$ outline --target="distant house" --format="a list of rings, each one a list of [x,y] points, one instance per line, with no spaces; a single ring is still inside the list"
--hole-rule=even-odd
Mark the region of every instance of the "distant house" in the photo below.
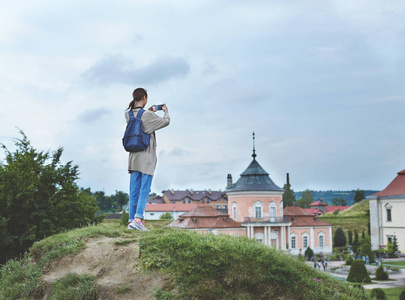
[[[149,200],[148,199],[148,204],[163,204],[167,203],[163,200],[163,197],[159,196],[157,196],[153,198]]]
[[[317,200],[319,201],[314,201],[314,202],[310,204],[311,209],[304,209],[308,212],[314,215],[316,215],[320,216],[326,213],[328,213],[336,211],[336,210],[343,211],[351,207],[352,206],[329,206],[321,199]]]
[[[161,218],[159,217],[167,212],[169,212],[172,216],[175,221],[180,215],[181,215],[188,212],[197,206],[196,204],[169,204],[163,203],[165,204],[147,204],[145,208],[145,220],[157,220]]]
[[[366,198],[369,202],[370,214],[371,244],[373,250],[377,250],[381,247],[386,247],[389,242],[393,242],[395,236],[396,236],[399,249],[402,253],[405,253],[405,220],[404,216],[405,208],[405,170],[401,170],[389,185],[385,189]]]
[[[203,191],[185,190],[164,190],[162,196],[165,203],[180,204],[208,204],[212,207],[218,210],[224,209],[227,210],[228,201],[226,193],[221,191],[215,191],[207,190]]]

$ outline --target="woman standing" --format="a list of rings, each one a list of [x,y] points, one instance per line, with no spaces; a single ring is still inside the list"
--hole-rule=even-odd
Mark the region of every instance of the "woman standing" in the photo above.
[[[154,106],[152,106],[142,114],[141,118],[144,132],[150,134],[150,142],[149,146],[146,150],[138,152],[129,152],[128,170],[130,174],[129,212],[129,223],[128,228],[143,231],[149,231],[144,225],[144,213],[148,198],[153,177],[157,162],[156,148],[157,144],[155,131],[165,127],[169,125],[170,119],[167,106],[164,104],[162,108],[164,112],[164,116],[160,117],[154,113]],[[135,116],[137,115],[138,111],[146,106],[148,98],[147,91],[142,88],[136,88],[133,93],[133,99],[130,103],[125,115],[128,124],[129,121],[129,110],[132,109]]]

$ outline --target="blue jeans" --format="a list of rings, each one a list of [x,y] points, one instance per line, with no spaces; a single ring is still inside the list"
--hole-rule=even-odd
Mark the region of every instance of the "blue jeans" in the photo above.
[[[129,206],[129,222],[133,221],[134,218],[138,218],[143,219],[145,208],[147,203],[153,176],[136,171],[130,173],[130,183]]]

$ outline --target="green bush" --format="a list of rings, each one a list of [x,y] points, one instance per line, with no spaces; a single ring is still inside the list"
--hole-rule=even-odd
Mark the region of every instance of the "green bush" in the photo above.
[[[124,226],[128,226],[129,216],[129,214],[127,212],[123,211],[121,219],[121,221]]]
[[[347,257],[345,265],[346,264],[347,265],[351,265],[354,259],[353,259],[352,255],[348,255],[348,259]]]
[[[361,247],[360,254],[360,258],[362,258],[364,256],[368,256],[369,258],[369,263],[374,263],[375,261],[374,254],[372,250],[371,251],[371,246],[368,244],[363,244]]]
[[[403,290],[400,295],[399,300],[405,300],[405,290]]]
[[[371,282],[371,280],[366,268],[363,260],[358,259],[354,260],[353,260],[347,279],[347,281],[351,282],[362,283],[367,283]]]
[[[384,267],[381,265],[376,269],[375,274],[377,280],[387,280],[389,277],[387,272],[385,270],[384,272]]]
[[[309,247],[305,250],[305,254],[304,252],[306,258],[309,260],[311,260],[311,259],[314,255],[314,254],[313,250]]]
[[[166,212],[162,214],[159,218],[159,219],[164,220],[173,220],[173,217],[170,212]]]
[[[370,295],[375,298],[373,299],[380,300],[386,300],[386,296],[384,290],[380,288],[375,288],[371,290],[371,294]]]

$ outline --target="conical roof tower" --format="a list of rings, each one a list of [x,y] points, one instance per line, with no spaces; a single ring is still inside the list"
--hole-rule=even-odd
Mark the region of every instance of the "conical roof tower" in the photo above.
[[[269,175],[259,164],[256,159],[255,147],[254,143],[255,135],[253,131],[253,155],[252,153],[253,160],[247,168],[241,175],[241,176],[237,182],[225,191],[226,192],[254,191],[277,191],[282,192],[284,190],[276,185],[269,176]]]

